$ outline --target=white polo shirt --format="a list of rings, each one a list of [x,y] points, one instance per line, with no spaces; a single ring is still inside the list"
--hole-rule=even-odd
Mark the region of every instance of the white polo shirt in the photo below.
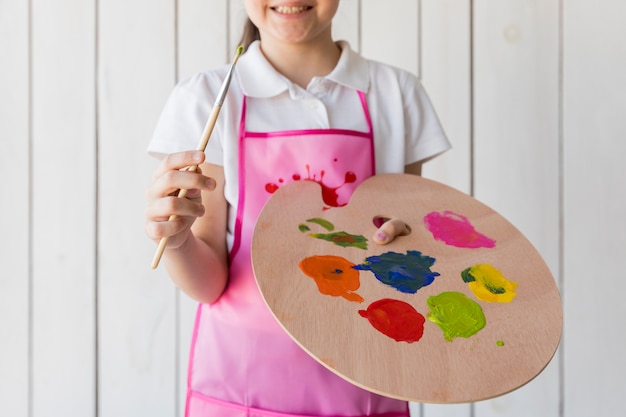
[[[236,212],[238,189],[238,143],[243,97],[247,96],[246,130],[263,132],[288,130],[337,128],[367,131],[367,125],[357,91],[365,92],[372,121],[377,173],[402,173],[405,165],[433,157],[451,147],[428,97],[417,77],[406,71],[363,58],[351,49],[347,42],[337,42],[342,50],[339,62],[333,71],[325,77],[315,77],[305,89],[293,83],[276,71],[265,58],[257,40],[239,60],[226,98],[206,150],[206,162],[224,166],[226,182],[226,199],[230,204],[231,224]],[[165,105],[147,151],[154,155],[196,149],[206,122],[229,66],[203,72],[180,82],[173,90]]]

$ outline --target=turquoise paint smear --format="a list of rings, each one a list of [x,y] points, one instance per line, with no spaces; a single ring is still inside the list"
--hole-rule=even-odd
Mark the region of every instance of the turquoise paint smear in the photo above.
[[[421,288],[429,285],[434,281],[435,277],[441,275],[437,272],[433,272],[430,268],[434,264],[435,259],[431,257],[423,255],[418,251],[410,250],[405,254],[393,252],[389,252],[376,256],[367,257],[365,263],[352,267],[358,270],[368,270],[373,272],[378,280],[383,283],[396,289],[401,292],[414,294]]]

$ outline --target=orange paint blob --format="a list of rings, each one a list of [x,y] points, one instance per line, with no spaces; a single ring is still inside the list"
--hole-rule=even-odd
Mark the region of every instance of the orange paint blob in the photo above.
[[[320,293],[332,296],[340,296],[350,301],[361,303],[365,300],[355,292],[360,286],[360,280],[359,271],[353,269],[354,264],[342,257],[330,255],[320,255],[306,258],[302,260],[299,264],[300,269],[308,276],[315,280]]]

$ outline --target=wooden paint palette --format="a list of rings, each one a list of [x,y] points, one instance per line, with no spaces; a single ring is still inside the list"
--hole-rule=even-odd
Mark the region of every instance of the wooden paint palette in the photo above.
[[[320,184],[310,181],[297,181],[284,186],[274,193],[261,213],[255,229],[252,246],[253,267],[260,291],[273,315],[292,338],[314,358],[341,377],[365,389],[394,398],[427,403],[461,403],[489,399],[517,389],[537,376],[551,360],[558,346],[562,329],[562,307],[559,293],[548,267],[531,243],[502,216],[470,196],[440,183],[412,175],[386,174],[372,177],[358,187],[347,206],[331,209],[323,203]],[[378,216],[400,218],[410,225],[412,232],[383,247],[370,240],[376,229],[372,220]]]

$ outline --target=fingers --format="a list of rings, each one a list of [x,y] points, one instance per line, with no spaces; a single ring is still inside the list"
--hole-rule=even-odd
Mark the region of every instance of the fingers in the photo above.
[[[191,227],[195,219],[204,215],[205,209],[200,199],[181,198],[174,196],[169,196],[149,201],[145,209],[145,231],[148,237],[154,240],[158,240],[164,237],[171,237],[182,232]],[[194,194],[199,193],[199,190],[193,190],[190,194]]]
[[[216,180],[203,175],[197,165],[203,162],[205,157],[203,152],[191,151],[167,155],[153,175],[153,182],[146,192],[145,229],[147,236],[156,241],[168,236],[168,247],[177,245],[185,240],[195,219],[204,215],[206,209],[202,203],[202,191],[213,191],[216,187]]]
[[[174,170],[172,171],[167,171],[155,179],[153,183],[148,189],[147,196],[148,200],[179,194],[179,190],[188,190],[183,192],[183,196],[190,198],[190,190],[202,190],[211,191],[215,189],[216,185],[215,180],[205,176],[197,172],[182,171]]]
[[[147,200],[151,200],[171,195],[178,194],[178,190],[205,190],[211,191],[215,188],[216,184],[214,179],[202,175],[196,164],[201,163],[204,159],[204,153],[197,151],[183,152],[177,153],[166,156],[159,167],[155,172],[153,176],[153,182],[147,192]],[[183,194],[189,193],[184,191]],[[190,167],[194,168],[192,171]]]
[[[178,217],[171,220],[163,221],[145,221],[145,232],[148,237],[156,242],[165,237],[169,238],[168,242],[168,246],[178,246],[177,237],[185,234],[184,232],[188,231],[190,227],[190,222],[188,218],[182,217]]]
[[[172,216],[183,217],[200,217],[204,215],[205,209],[202,203],[196,199],[191,199],[192,195],[188,195],[188,198],[181,198],[174,196],[165,197],[152,201],[146,208],[145,212],[146,218],[155,221],[164,221],[168,219]],[[194,190],[188,194],[194,194],[198,193],[198,190]]]
[[[407,235],[411,233],[411,229],[409,225],[403,221],[399,219],[384,219],[388,221],[383,222],[374,234],[372,238],[373,241],[378,244],[383,245],[387,244],[391,242],[398,236],[403,236]]]
[[[196,166],[203,162],[205,158],[204,152],[200,151],[188,151],[184,152],[181,152],[169,154],[165,156],[158,168],[153,175],[153,180],[161,176],[168,171],[185,169],[192,166]]]

